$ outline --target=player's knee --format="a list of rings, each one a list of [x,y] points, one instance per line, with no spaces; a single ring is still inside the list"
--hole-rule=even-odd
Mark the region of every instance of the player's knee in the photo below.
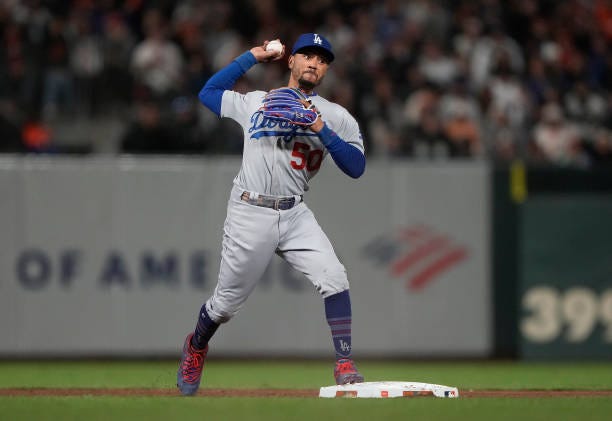
[[[232,309],[220,303],[215,303],[210,300],[206,304],[206,309],[211,319],[216,323],[220,324],[228,322],[238,311],[238,309]]]
[[[325,270],[319,277],[315,283],[316,290],[325,298],[348,289],[349,289],[349,284],[345,268],[341,265],[333,269]]]

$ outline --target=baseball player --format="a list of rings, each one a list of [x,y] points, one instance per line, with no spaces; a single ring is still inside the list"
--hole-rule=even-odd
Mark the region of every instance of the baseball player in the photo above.
[[[305,275],[324,299],[325,312],[336,354],[334,375],[337,385],[364,381],[351,358],[351,305],[346,270],[337,257],[331,244],[303,199],[310,179],[316,175],[324,158],[329,154],[340,169],[352,178],[359,178],[365,170],[364,146],[358,124],[346,109],[317,95],[315,89],[322,81],[334,56],[330,43],[320,34],[308,33],[300,35],[295,43],[288,61],[290,72],[288,86],[267,92],[255,91],[243,94],[231,90],[237,80],[254,65],[280,59],[285,52],[266,51],[268,41],[245,52],[209,79],[198,95],[201,102],[219,116],[231,118],[242,126],[244,137],[242,166],[234,180],[228,204],[223,236],[221,260],[217,284],[213,294],[201,308],[194,331],[185,338],[176,384],[183,395],[193,395],[199,386],[209,341],[220,325],[231,319],[241,308],[261,277],[274,253],[286,260],[291,266]]]

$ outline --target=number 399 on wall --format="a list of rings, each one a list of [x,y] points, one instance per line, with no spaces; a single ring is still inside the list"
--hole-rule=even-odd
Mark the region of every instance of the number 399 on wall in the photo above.
[[[556,340],[560,340],[569,344],[578,344],[586,341],[591,338],[594,334],[602,337],[592,338],[604,344],[612,344],[612,289],[606,289],[600,293],[590,288],[584,287],[573,287],[564,291],[550,286],[535,286],[525,291],[522,300],[523,315],[520,324],[520,331],[524,340],[539,344],[545,344]]]

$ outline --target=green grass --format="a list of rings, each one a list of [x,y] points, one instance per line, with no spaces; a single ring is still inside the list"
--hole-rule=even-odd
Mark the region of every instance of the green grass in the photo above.
[[[598,397],[529,399],[525,398],[417,399],[353,399],[251,398],[115,397],[0,397],[0,420],[90,420],[127,419],[167,420],[178,419],[237,420],[372,420],[399,418],[414,420],[592,420],[612,420],[612,398]],[[396,380],[429,382],[456,386],[460,389],[612,389],[612,363],[417,362],[384,362],[362,361],[359,366],[367,380]],[[173,362],[0,362],[0,388],[19,387],[112,387],[173,388],[177,363]],[[209,361],[202,387],[221,388],[316,388],[332,384],[331,362],[243,362]]]
[[[491,362],[380,362],[365,361],[358,364],[367,381],[389,380],[412,381],[453,385],[463,389],[612,389],[612,363],[537,363]],[[174,387],[177,362],[0,362],[0,388],[15,387],[142,387],[159,388]],[[212,387],[235,388],[316,388],[333,383],[331,362],[273,362],[269,361],[245,362],[210,361],[206,367],[204,385]]]
[[[0,419],[2,413],[11,414],[5,419],[18,420],[22,419],[43,420],[103,420],[114,419],[137,420],[188,420],[192,419],[211,420],[372,420],[400,419],[421,420],[588,420],[609,420],[612,413],[612,400],[599,398],[521,399],[466,399],[462,400],[406,399],[373,400],[357,399],[309,399],[275,398],[259,399],[249,398],[139,398],[82,397],[78,398],[0,398]]]

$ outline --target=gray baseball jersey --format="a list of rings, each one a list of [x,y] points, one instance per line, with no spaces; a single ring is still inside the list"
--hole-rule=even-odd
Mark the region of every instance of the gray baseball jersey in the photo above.
[[[244,145],[242,166],[234,181],[237,186],[260,194],[281,196],[300,195],[307,191],[309,180],[316,175],[324,158],[328,153],[316,134],[307,128],[300,128],[294,131],[291,124],[265,118],[257,111],[261,106],[266,92],[260,91],[249,92],[245,95],[229,90],[223,93],[221,112],[221,116],[233,119],[242,126],[244,133]],[[364,147],[358,124],[346,109],[315,94],[309,98],[321,113],[326,124],[344,140],[356,147],[363,153]]]
[[[257,112],[266,93],[262,91],[255,91],[244,95],[227,89],[222,95],[221,116],[231,118],[242,126],[244,134],[244,146],[242,166],[234,181],[234,186],[230,195],[224,230],[221,261],[218,282],[213,295],[206,303],[207,312],[216,323],[226,322],[240,309],[254,288],[275,253],[284,259],[295,269],[303,273],[323,297],[347,290],[349,286],[345,268],[338,259],[328,238],[317,222],[312,212],[300,197],[308,188],[309,181],[318,171],[328,152],[316,134],[307,128],[297,128],[291,124],[264,118]],[[315,95],[310,98],[320,112],[327,125],[345,141],[353,145],[363,153],[363,142],[357,122],[344,108]],[[244,200],[245,191],[251,196],[293,196],[297,204],[289,209],[279,210],[254,205]]]

